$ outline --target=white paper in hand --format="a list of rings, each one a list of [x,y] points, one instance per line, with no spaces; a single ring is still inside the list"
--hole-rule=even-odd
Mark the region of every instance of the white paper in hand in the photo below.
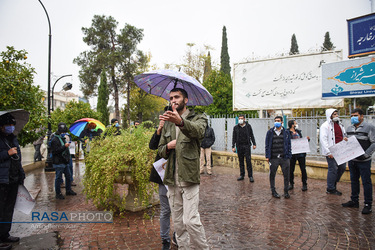
[[[162,181],[164,179],[165,171],[167,160],[163,158],[162,158],[159,160],[152,164],[159,175]],[[165,184],[165,186],[167,189],[168,191],[168,188]]]
[[[348,138],[348,142],[344,140],[330,147],[329,149],[332,154],[338,165],[340,165],[353,159],[365,153],[355,136],[353,136]]]
[[[24,185],[19,185],[18,190],[17,197],[16,201],[15,208],[16,209],[26,214],[30,214],[35,205],[35,201],[30,194]]]

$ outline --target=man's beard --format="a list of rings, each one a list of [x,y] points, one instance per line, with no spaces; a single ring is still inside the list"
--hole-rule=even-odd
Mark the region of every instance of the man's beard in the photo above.
[[[185,108],[185,104],[183,100],[180,104],[179,102],[178,105],[176,109],[178,111],[180,111],[184,109]]]

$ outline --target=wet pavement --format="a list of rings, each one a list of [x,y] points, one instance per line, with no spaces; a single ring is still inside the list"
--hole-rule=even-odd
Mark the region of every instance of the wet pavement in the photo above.
[[[375,249],[375,213],[367,215],[362,215],[361,210],[363,206],[363,194],[361,193],[360,208],[343,208],[340,204],[350,199],[350,183],[338,183],[338,190],[344,192],[342,196],[326,195],[326,182],[322,180],[308,179],[308,192],[301,192],[300,177],[296,177],[295,189],[290,192],[291,199],[277,199],[272,197],[269,187],[268,173],[254,173],[255,183],[250,183],[248,177],[243,181],[236,181],[239,174],[239,169],[215,166],[212,175],[201,175],[200,200],[200,205],[199,209],[206,234],[211,249]],[[14,249],[161,249],[161,242],[159,232],[159,205],[145,211],[152,219],[144,219],[144,212],[127,212],[123,218],[115,217],[113,223],[109,224],[13,224],[11,234],[22,238],[20,243],[14,244]],[[44,172],[43,168],[35,170],[27,174],[25,185],[34,195],[38,194],[34,211],[99,211],[92,203],[86,200],[82,192],[83,187],[81,181],[84,171],[84,162],[77,162],[74,168],[75,181],[79,185],[73,188],[79,195],[69,196],[64,200],[56,200],[54,192],[54,172]],[[276,175],[276,190],[282,195],[283,179],[281,175]],[[16,211],[14,221],[21,221],[28,216]]]

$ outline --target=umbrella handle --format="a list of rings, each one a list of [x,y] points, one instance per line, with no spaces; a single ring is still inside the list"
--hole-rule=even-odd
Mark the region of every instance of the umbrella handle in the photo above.
[[[175,88],[176,88],[178,80],[179,79],[175,78],[174,87]]]

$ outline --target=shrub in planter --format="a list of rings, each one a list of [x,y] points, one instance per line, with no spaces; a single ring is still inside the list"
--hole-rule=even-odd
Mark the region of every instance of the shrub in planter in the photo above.
[[[149,182],[149,174],[156,155],[156,151],[150,150],[148,145],[154,131],[150,129],[146,129],[142,125],[135,129],[122,130],[120,136],[110,136],[92,141],[90,151],[85,157],[85,163],[86,167],[83,181],[84,187],[84,191],[88,199],[91,199],[96,206],[106,210],[117,211],[121,213],[125,210],[125,199],[115,192],[115,183],[123,179],[126,184],[125,175],[130,175],[132,180],[132,186],[138,194],[135,203],[141,203],[145,208],[156,190],[156,185]]]

